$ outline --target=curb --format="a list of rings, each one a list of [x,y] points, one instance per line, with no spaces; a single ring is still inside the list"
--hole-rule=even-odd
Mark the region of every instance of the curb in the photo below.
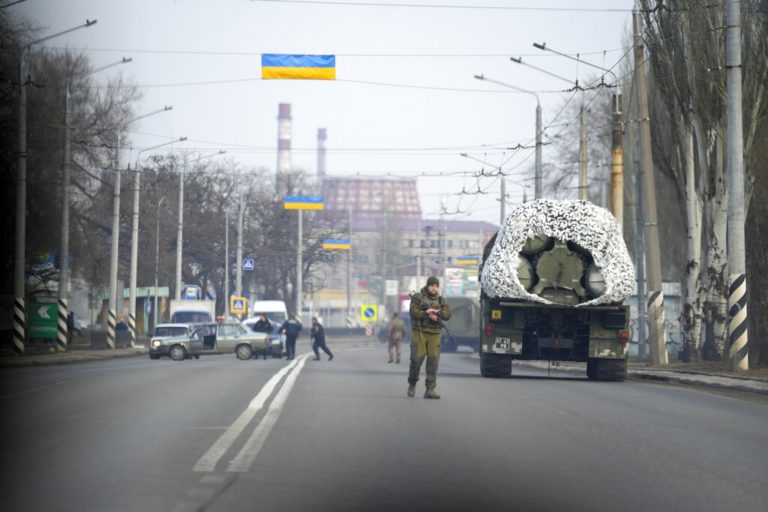
[[[108,350],[100,350],[96,351],[88,350],[79,350],[69,351],[65,353],[56,353],[32,355],[28,356],[8,356],[0,357],[0,368],[11,368],[58,365],[97,361],[117,358],[142,356],[147,354],[147,349],[144,347],[133,347],[135,348]]]

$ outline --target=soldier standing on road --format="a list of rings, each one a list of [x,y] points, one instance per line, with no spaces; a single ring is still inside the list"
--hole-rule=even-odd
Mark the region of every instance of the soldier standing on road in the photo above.
[[[400,365],[401,349],[401,343],[405,333],[405,325],[402,319],[400,319],[398,314],[395,313],[387,326],[389,363],[393,363],[393,357],[396,357],[396,363]]]
[[[295,316],[291,316],[281,327],[279,332],[286,334],[286,358],[290,360],[294,359],[295,355],[296,340],[303,327],[302,325]]]
[[[314,360],[320,360],[319,349],[322,349],[328,356],[328,361],[331,361],[334,357],[332,353],[326,344],[324,329],[316,317],[312,317],[311,338],[313,343],[312,348],[315,354]]]
[[[439,279],[433,276],[428,278],[426,286],[419,293],[419,301],[412,299],[410,305],[410,314],[412,327],[411,344],[411,356],[408,380],[409,385],[407,395],[413,397],[423,361],[427,358],[426,371],[426,391],[423,398],[432,399],[439,399],[440,395],[435,391],[436,383],[436,377],[440,354],[440,342],[442,331],[442,327],[438,320],[446,321],[451,317],[450,305],[439,295]]]

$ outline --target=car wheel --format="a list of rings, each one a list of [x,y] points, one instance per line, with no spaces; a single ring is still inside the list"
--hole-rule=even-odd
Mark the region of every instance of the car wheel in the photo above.
[[[186,350],[182,345],[173,345],[169,350],[169,354],[170,358],[176,361],[181,361],[185,359],[187,355]]]
[[[246,344],[242,344],[237,346],[236,351],[236,355],[238,359],[243,360],[247,360],[253,358],[253,350],[251,346]]]

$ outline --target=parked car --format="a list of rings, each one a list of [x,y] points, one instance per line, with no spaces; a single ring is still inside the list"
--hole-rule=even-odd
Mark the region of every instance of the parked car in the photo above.
[[[184,335],[165,338],[153,338],[150,345],[149,353],[151,358],[156,359],[162,356],[168,356],[172,359],[178,361],[193,357],[198,358],[202,355],[217,355],[234,353],[239,360],[247,360],[256,357],[263,356],[265,360],[270,352],[269,338],[267,334],[251,332],[238,323],[228,322],[224,323],[207,323],[196,326],[191,335]]]
[[[282,358],[284,347],[285,335],[277,332],[284,321],[279,319],[284,317],[279,314],[265,313],[265,314],[272,325],[272,331],[269,335],[270,345],[270,353],[273,358]],[[259,316],[242,321],[242,325],[250,331],[254,331],[254,325],[259,321]]]

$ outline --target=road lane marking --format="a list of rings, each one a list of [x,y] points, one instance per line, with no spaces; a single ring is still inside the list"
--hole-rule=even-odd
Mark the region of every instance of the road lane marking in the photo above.
[[[269,380],[241,414],[195,464],[193,471],[198,472],[213,471],[216,465],[257,413],[261,410],[268,399],[281,379],[295,367],[302,359],[296,359],[284,367]]]
[[[268,436],[278,419],[285,403],[294,385],[297,378],[307,359],[308,355],[298,358],[299,363],[295,370],[289,374],[284,383],[271,403],[267,412],[260,422],[236,457],[229,464],[227,472],[244,472],[249,470],[253,462],[265,443]]]

